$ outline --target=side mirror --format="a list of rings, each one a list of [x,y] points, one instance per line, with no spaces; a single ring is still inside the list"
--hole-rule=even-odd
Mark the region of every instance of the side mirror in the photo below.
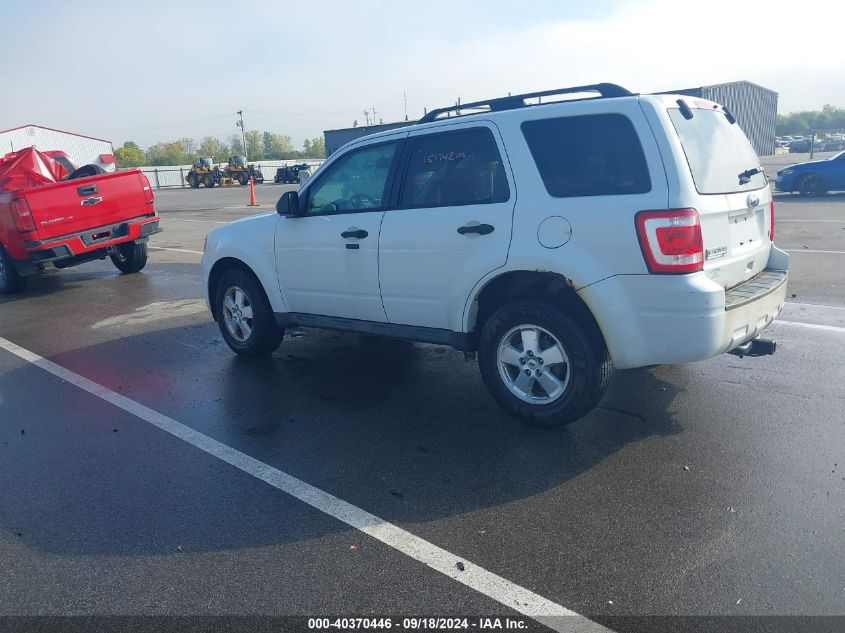
[[[299,204],[298,192],[294,191],[290,191],[283,194],[279,199],[276,205],[276,210],[279,215],[288,216],[297,216],[301,215]]]

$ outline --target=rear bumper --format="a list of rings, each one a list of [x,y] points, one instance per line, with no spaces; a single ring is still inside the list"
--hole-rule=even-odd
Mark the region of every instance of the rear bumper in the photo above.
[[[773,246],[766,271],[739,286],[727,291],[702,273],[675,276],[663,275],[629,275],[612,277],[582,289],[578,292],[593,312],[604,335],[607,346],[615,367],[622,369],[658,364],[682,363],[707,359],[732,349],[754,338],[776,318],[785,303],[788,272],[788,255]]]
[[[28,252],[30,261],[37,263],[44,263],[90,253],[122,243],[146,238],[162,230],[159,225],[160,217],[156,216],[144,216],[111,225],[97,227],[81,232],[67,235],[45,241],[27,242],[24,246]]]

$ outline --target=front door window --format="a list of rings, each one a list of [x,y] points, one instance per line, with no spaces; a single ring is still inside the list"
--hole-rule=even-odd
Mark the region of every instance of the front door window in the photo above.
[[[309,190],[306,203],[306,214],[311,215],[327,213],[348,212],[383,209],[386,204],[386,185],[397,143],[390,142],[370,146],[350,152],[330,165]]]

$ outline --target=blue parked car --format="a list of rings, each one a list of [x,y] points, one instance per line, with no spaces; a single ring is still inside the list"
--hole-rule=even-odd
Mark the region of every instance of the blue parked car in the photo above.
[[[775,187],[777,191],[792,193],[796,191],[803,195],[822,194],[831,190],[845,191],[845,150],[826,160],[820,160],[801,163],[789,166],[777,173]]]

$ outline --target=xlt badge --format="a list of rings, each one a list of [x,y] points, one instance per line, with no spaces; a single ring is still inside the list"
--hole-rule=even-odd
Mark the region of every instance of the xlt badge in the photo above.
[[[705,260],[716,259],[725,256],[727,253],[727,246],[721,246],[716,248],[706,249],[705,252]]]

